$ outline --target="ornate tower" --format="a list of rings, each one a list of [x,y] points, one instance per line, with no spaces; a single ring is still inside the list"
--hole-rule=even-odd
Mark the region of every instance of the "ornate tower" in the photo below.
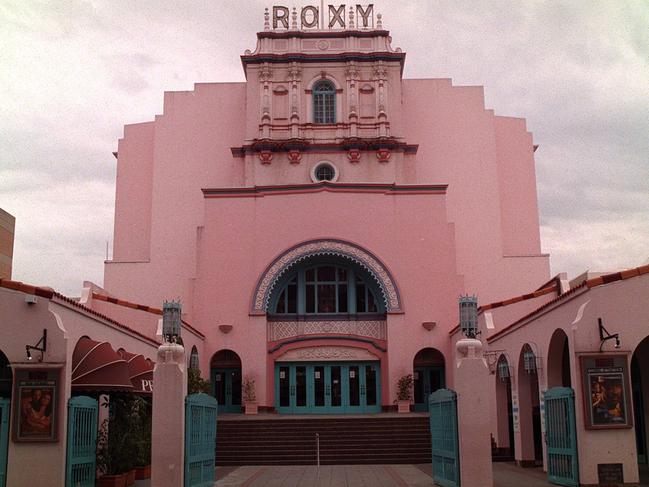
[[[401,82],[405,55],[400,49],[393,49],[388,31],[383,29],[381,14],[374,15],[373,6],[344,7],[329,6],[326,14],[314,6],[304,7],[298,16],[297,8],[273,7],[272,15],[266,8],[264,30],[257,34],[258,42],[254,52],[247,51],[241,57],[247,80],[246,138],[242,145],[231,149],[234,156],[244,158],[246,167],[245,184],[252,185],[307,183],[324,179],[345,182],[409,182],[392,168],[375,168],[376,164],[385,165],[417,151],[417,145],[407,144],[400,131]],[[322,168],[318,165],[325,158],[330,167]],[[272,172],[262,166],[275,166]],[[362,166],[352,169],[349,164]]]

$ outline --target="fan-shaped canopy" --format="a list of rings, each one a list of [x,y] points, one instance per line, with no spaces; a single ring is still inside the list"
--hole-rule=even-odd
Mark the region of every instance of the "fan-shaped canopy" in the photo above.
[[[128,363],[129,377],[133,387],[133,392],[139,394],[150,395],[152,394],[154,362],[148,359],[146,359],[140,354],[134,354],[121,349],[117,353]]]
[[[114,350],[108,342],[98,342],[82,336],[77,343],[72,356],[72,372],[71,385],[74,390],[113,391],[132,391],[133,387],[130,378],[128,363]]]

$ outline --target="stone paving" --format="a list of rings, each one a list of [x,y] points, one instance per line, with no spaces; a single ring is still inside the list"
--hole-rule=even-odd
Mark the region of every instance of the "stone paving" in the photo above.
[[[221,471],[218,476],[217,487],[431,487],[435,485],[430,475],[430,464],[426,465],[351,465],[321,466],[318,479],[316,466],[279,466],[257,467],[249,466],[237,468],[229,472]],[[510,464],[496,463],[494,467],[494,487],[546,487],[550,485],[541,469],[522,469]]]
[[[321,466],[318,480],[315,466],[289,467],[217,467],[217,482],[214,487],[364,487],[431,487],[435,485],[430,476],[431,465],[375,465],[353,466]],[[522,469],[510,463],[493,463],[494,487],[547,487],[551,485],[547,482],[545,473],[540,468]],[[641,471],[641,485],[649,485],[649,471],[645,466]],[[150,487],[150,481],[137,481],[135,487]]]

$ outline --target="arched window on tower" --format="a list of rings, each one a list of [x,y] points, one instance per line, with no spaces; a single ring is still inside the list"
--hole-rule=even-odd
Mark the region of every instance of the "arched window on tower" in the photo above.
[[[318,124],[331,124],[336,123],[336,109],[335,105],[336,95],[336,89],[333,83],[328,80],[319,80],[314,86],[312,91],[313,97],[313,123]]]

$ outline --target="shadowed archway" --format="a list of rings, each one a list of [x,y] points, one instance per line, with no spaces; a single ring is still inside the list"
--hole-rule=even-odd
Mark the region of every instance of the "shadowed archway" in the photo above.
[[[241,359],[237,353],[228,349],[224,349],[215,353],[210,362],[211,378],[213,393],[218,402],[219,412],[228,413],[240,413],[242,404],[242,380]]]

